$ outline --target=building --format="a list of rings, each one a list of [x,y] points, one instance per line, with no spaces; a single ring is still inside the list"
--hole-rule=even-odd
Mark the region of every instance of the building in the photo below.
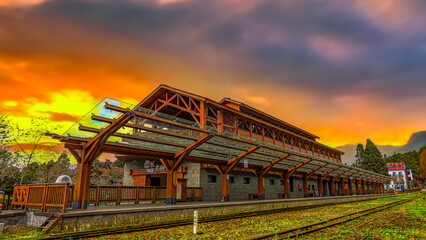
[[[407,169],[405,163],[403,162],[398,162],[396,163],[387,163],[386,166],[389,174],[392,178],[391,182],[385,186],[387,187],[385,188],[399,191],[403,191],[411,187],[409,183],[413,180],[412,172],[411,169]]]
[[[125,162],[124,175],[124,185],[140,186],[144,194],[148,194],[150,189],[168,204],[175,204],[178,199],[185,200],[185,189],[191,189],[192,193],[202,192],[202,199],[209,201],[222,201],[273,198],[301,197],[333,195],[376,193],[383,192],[383,184],[389,181],[389,177],[340,163],[342,152],[317,142],[318,136],[245,104],[228,98],[217,102],[207,98],[164,85],[160,85],[139,104],[134,105],[106,98],[84,116],[63,135],[49,134],[55,139],[59,139],[76,159],[78,163],[73,199],[73,208],[87,208],[90,194],[90,175],[92,162],[103,153],[112,153]]]
[[[193,122],[262,141],[323,158],[340,164],[342,152],[317,142],[318,136],[272,116],[241,102],[229,98],[225,98],[218,102],[204,97],[164,85],[161,85],[139,104],[141,107],[181,118]],[[117,155],[117,158],[125,162],[124,184],[132,186],[166,186],[166,171],[159,159]],[[214,165],[190,162],[186,162],[177,170],[179,179],[186,179],[187,186],[194,187],[203,187],[203,200],[214,201],[221,198],[221,175]],[[234,168],[226,177],[229,182],[230,194],[229,198],[233,200],[245,200],[258,195],[258,181],[256,173],[247,167]],[[276,198],[283,194],[284,179],[278,174],[272,173],[266,175],[263,183],[265,190],[263,198]],[[301,175],[296,174],[288,179],[289,189],[289,197],[303,197],[307,194],[303,189],[303,180]],[[307,196],[319,196],[318,180],[310,178],[307,185],[308,189]],[[342,194],[336,185],[332,189],[338,189],[337,193],[330,193],[330,184],[327,180],[322,187],[325,195]],[[324,167],[322,173],[332,170]]]

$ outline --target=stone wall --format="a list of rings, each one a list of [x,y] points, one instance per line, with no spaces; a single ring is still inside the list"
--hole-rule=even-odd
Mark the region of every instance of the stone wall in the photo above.
[[[200,219],[208,217],[213,217],[237,214],[245,212],[253,212],[273,210],[286,209],[290,210],[295,207],[308,206],[318,206],[368,200],[394,196],[390,194],[386,195],[375,195],[342,196],[338,197],[306,198],[266,200],[237,202],[215,203],[204,203],[180,205],[151,207],[143,208],[139,207],[131,208],[113,209],[109,210],[105,209],[101,211],[88,211],[70,212],[63,215],[62,222],[52,231],[64,233],[68,232],[83,231],[107,228],[121,228],[127,226],[139,226],[157,224],[165,224],[185,220],[192,221],[194,209],[198,210]]]
[[[13,225],[17,225],[33,227],[38,227],[47,220],[47,218],[53,213],[32,212],[18,211],[19,212],[14,212],[8,213],[4,213],[0,214],[0,223],[4,223],[5,226]]]

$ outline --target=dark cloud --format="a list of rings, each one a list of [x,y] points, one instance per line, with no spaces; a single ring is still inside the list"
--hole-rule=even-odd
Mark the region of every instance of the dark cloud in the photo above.
[[[0,10],[0,15],[2,32],[9,35],[0,39],[0,50],[23,54],[30,52],[37,54],[73,54],[90,55],[87,48],[92,49],[93,54],[106,55],[110,52],[109,58],[125,58],[126,52],[119,54],[122,45],[114,45],[116,40],[144,46],[160,53],[178,57],[197,68],[198,65],[220,67],[241,76],[251,76],[240,81],[256,81],[261,78],[263,83],[276,84],[301,88],[317,94],[348,94],[367,93],[380,95],[385,97],[423,94],[426,89],[425,77],[426,71],[425,31],[412,33],[413,29],[396,33],[390,33],[371,20],[352,8],[333,1],[271,1],[263,0],[247,10],[231,11],[235,6],[230,3],[228,9],[215,1],[188,1],[172,4],[158,4],[154,1],[127,1],[105,0],[92,1],[74,0],[53,0],[21,10],[19,14],[10,14],[7,8]],[[223,52],[223,65],[210,59],[209,53]],[[316,38],[322,38],[326,45],[322,50],[312,44]],[[133,57],[130,61],[137,59],[137,53],[129,52]],[[333,59],[332,51],[337,51],[338,57]],[[86,40],[92,34],[94,39]],[[79,31],[86,33],[80,36]],[[328,42],[335,42],[328,46]]]

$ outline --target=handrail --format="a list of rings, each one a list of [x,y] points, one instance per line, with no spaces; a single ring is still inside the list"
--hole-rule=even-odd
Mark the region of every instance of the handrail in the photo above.
[[[46,184],[15,185],[12,202],[12,208],[17,206],[26,209],[41,209],[41,211],[46,211],[52,209],[58,209],[65,213],[67,207],[71,207],[74,190],[74,186],[70,186],[69,183],[58,183],[52,184],[48,183]],[[166,187],[148,186],[95,186],[91,185],[89,189],[89,203],[95,206],[114,203],[119,206],[122,203],[131,203],[138,204],[143,201],[148,201],[153,202],[166,199]],[[202,201],[202,187],[187,187],[187,193],[186,197],[183,201],[189,200],[192,201]]]

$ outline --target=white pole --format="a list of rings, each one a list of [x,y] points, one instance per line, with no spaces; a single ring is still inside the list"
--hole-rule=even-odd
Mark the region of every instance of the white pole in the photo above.
[[[193,229],[193,233],[196,234],[197,234],[198,230],[197,232],[198,224],[198,211],[196,210],[194,210],[194,218]]]

